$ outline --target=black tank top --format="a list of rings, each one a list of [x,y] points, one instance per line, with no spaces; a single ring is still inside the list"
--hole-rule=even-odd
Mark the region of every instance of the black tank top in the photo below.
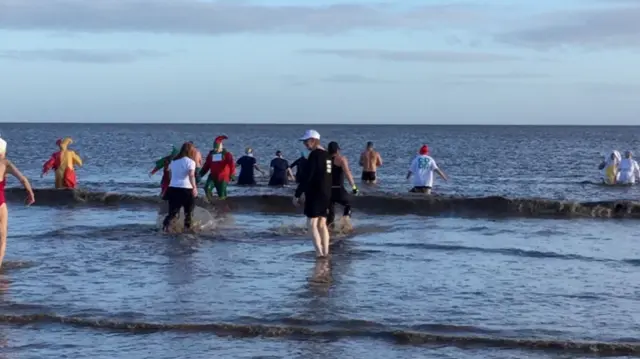
[[[337,157],[333,157],[331,161],[332,163],[332,188],[342,188],[344,185],[344,172],[342,168],[336,165],[335,164],[335,158]]]

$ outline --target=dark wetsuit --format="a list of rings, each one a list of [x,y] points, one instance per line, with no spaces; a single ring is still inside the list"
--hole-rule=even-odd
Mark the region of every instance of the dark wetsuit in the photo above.
[[[298,198],[304,193],[305,194],[304,213],[308,218],[327,217],[331,201],[332,163],[330,156],[326,150],[322,149],[315,149],[309,154],[308,161],[299,184],[295,193],[295,197]]]
[[[273,170],[271,177],[268,184],[270,186],[284,186],[288,184],[287,171],[289,167],[288,161],[280,157],[277,157],[272,160],[270,165]]]
[[[344,207],[343,216],[351,216],[351,206],[349,200],[349,195],[344,186],[344,172],[343,168],[335,165],[335,157],[331,159],[332,167],[332,178],[331,201],[329,209],[329,213],[327,219],[327,224],[329,225],[333,223],[335,219],[335,211],[334,207],[336,203],[341,205]]]
[[[303,156],[301,156],[301,157],[295,160],[290,166],[290,168],[296,167],[296,172],[295,176],[296,182],[298,185],[303,177],[304,170],[307,163],[307,158]]]
[[[240,173],[238,177],[237,184],[240,185],[255,185],[256,183],[254,173],[254,168],[256,163],[256,159],[251,156],[245,155],[237,160],[236,164],[240,166]]]

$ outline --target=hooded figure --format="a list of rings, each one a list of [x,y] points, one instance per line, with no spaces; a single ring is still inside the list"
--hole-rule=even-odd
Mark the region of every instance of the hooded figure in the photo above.
[[[209,172],[209,175],[205,184],[205,193],[210,202],[213,198],[213,188],[215,187],[217,194],[220,199],[226,199],[227,195],[227,188],[228,184],[235,173],[235,162],[231,153],[225,150],[222,141],[229,138],[226,136],[217,136],[214,141],[213,150],[210,151],[202,168],[199,173],[202,177]]]
[[[621,161],[621,156],[619,151],[613,150],[609,156],[609,157],[604,160],[599,167],[603,172],[603,180],[605,184],[610,185],[614,185],[617,183],[619,175],[618,168]]]
[[[169,165],[174,157],[178,154],[179,150],[172,144],[172,150],[170,154],[156,161],[154,167],[150,173],[151,176],[161,169],[163,169],[163,175],[161,181],[161,196],[163,196],[170,183],[170,176]]]
[[[68,146],[74,142],[70,137],[55,141],[61,150],[51,155],[53,156],[44,164],[42,175],[46,174],[50,169],[54,169],[55,173],[55,188],[64,188],[71,189],[75,188],[77,184],[77,180],[75,172],[74,165],[82,166],[82,159],[72,150],[68,149]]]

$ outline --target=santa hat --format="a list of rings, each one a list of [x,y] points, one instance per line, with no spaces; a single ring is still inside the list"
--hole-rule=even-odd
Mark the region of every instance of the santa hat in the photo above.
[[[220,146],[222,143],[222,141],[228,139],[228,137],[224,135],[223,135],[215,138],[213,147],[215,151],[216,150],[219,150]]]
[[[419,150],[419,154],[422,155],[427,155],[429,151],[429,149],[427,145],[425,143]]]

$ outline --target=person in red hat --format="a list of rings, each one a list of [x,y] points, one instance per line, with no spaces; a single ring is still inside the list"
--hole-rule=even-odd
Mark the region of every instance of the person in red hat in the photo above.
[[[425,143],[419,150],[417,156],[413,159],[406,177],[408,181],[413,174],[413,187],[409,192],[430,194],[433,186],[433,173],[436,172],[443,180],[447,181],[448,179],[446,175],[437,165],[434,159],[429,154],[429,148]]]
[[[204,165],[200,171],[200,176],[202,177],[208,172],[210,172],[209,176],[205,184],[205,193],[209,201],[212,201],[213,197],[212,193],[215,186],[217,194],[220,199],[227,199],[227,190],[228,184],[235,173],[235,162],[232,154],[224,149],[222,141],[228,139],[228,137],[223,135],[215,138],[213,150],[209,152]]]

